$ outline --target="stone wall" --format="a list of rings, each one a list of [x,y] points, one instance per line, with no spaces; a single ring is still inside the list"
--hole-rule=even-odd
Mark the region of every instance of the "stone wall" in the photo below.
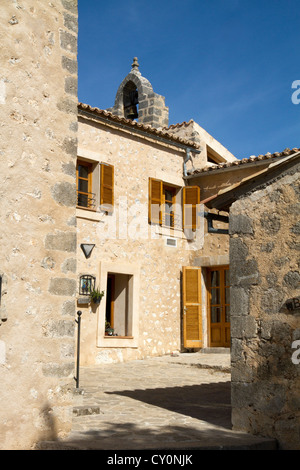
[[[300,365],[296,348],[300,346],[300,320],[299,297],[300,290],[299,251],[299,165],[274,181],[238,200],[232,205],[230,213],[230,257],[231,279],[231,325],[232,347],[232,422],[235,429],[277,438],[281,449],[300,449]],[[291,299],[295,301],[286,303]]]
[[[2,278],[2,290],[0,314],[0,374],[1,378],[0,445],[1,449],[31,449],[40,439],[52,439],[69,431],[71,420],[71,405],[74,386],[74,324],[76,281],[76,244],[75,211],[76,195],[75,172],[77,135],[77,0],[53,0],[49,2],[38,2],[31,0],[8,0],[1,3],[0,129],[1,140],[0,163],[1,187],[1,249],[0,274]]]

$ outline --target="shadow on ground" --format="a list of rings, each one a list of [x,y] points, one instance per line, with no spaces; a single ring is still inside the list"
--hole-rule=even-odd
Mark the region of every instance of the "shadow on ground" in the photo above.
[[[114,395],[125,396],[145,403],[200,420],[202,420],[214,425],[221,426],[227,429],[231,429],[231,405],[230,392],[231,382],[225,382],[176,387],[157,388],[142,390],[130,390],[106,392],[107,394]]]
[[[229,449],[244,450],[253,450],[258,449],[269,450],[276,449],[276,443],[271,440],[252,436],[248,434],[232,431],[231,422],[230,389],[230,381],[178,387],[154,388],[127,390],[113,390],[104,392],[103,403],[107,407],[102,414],[88,417],[88,425],[77,428],[68,438],[62,441],[43,442],[38,445],[38,450],[77,450],[128,451],[187,450],[225,450]],[[125,397],[126,407],[123,413],[115,415],[113,410],[115,405]],[[148,409],[143,415],[138,415],[142,405],[143,410]],[[105,395],[111,397],[105,401]],[[155,419],[159,421],[155,426]]]
[[[276,450],[277,446],[274,440],[261,438],[227,430],[210,428],[211,429],[196,429],[190,426],[181,426],[175,425],[162,427],[158,430],[154,430],[131,423],[114,423],[104,422],[104,429],[86,431],[85,433],[71,436],[66,440],[62,441],[42,442],[37,446],[37,450],[88,450],[111,451],[132,451],[136,453],[140,451],[176,451],[183,450],[187,451],[206,450]]]

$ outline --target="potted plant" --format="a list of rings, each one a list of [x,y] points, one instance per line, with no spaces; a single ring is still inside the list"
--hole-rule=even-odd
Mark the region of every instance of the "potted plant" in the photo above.
[[[114,334],[114,329],[112,328],[111,327],[110,323],[106,321],[105,324],[105,335],[108,336],[113,336]]]
[[[104,295],[104,291],[100,291],[97,287],[96,289],[92,290],[90,294],[91,298],[91,299],[95,304],[99,304],[101,300]]]

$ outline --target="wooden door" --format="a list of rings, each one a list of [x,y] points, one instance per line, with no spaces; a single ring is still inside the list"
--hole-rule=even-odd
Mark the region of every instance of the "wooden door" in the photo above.
[[[217,267],[208,269],[208,302],[209,324],[209,342],[210,347],[230,347],[230,302],[229,269],[228,265],[223,267]]]
[[[183,342],[185,348],[203,348],[202,327],[202,314],[201,291],[201,268],[195,267],[183,267]]]

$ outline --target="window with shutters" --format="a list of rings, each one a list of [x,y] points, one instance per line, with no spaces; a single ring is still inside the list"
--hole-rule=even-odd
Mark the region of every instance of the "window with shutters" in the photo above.
[[[175,208],[177,195],[181,188],[174,186],[157,179],[149,178],[149,222],[153,224],[157,224],[172,228],[176,227],[176,216],[177,216]]]
[[[114,200],[114,166],[103,162],[90,161],[83,159],[78,159],[76,169],[77,191],[77,208],[91,210],[96,212],[100,209],[106,212],[113,212]]]
[[[199,225],[199,213],[198,215],[200,200],[200,189],[198,186],[184,187],[182,188],[174,186],[154,178],[149,178],[149,223],[156,224],[172,228],[176,227],[177,228],[196,230]],[[180,205],[178,195],[181,195],[182,191],[182,201],[180,197]]]

